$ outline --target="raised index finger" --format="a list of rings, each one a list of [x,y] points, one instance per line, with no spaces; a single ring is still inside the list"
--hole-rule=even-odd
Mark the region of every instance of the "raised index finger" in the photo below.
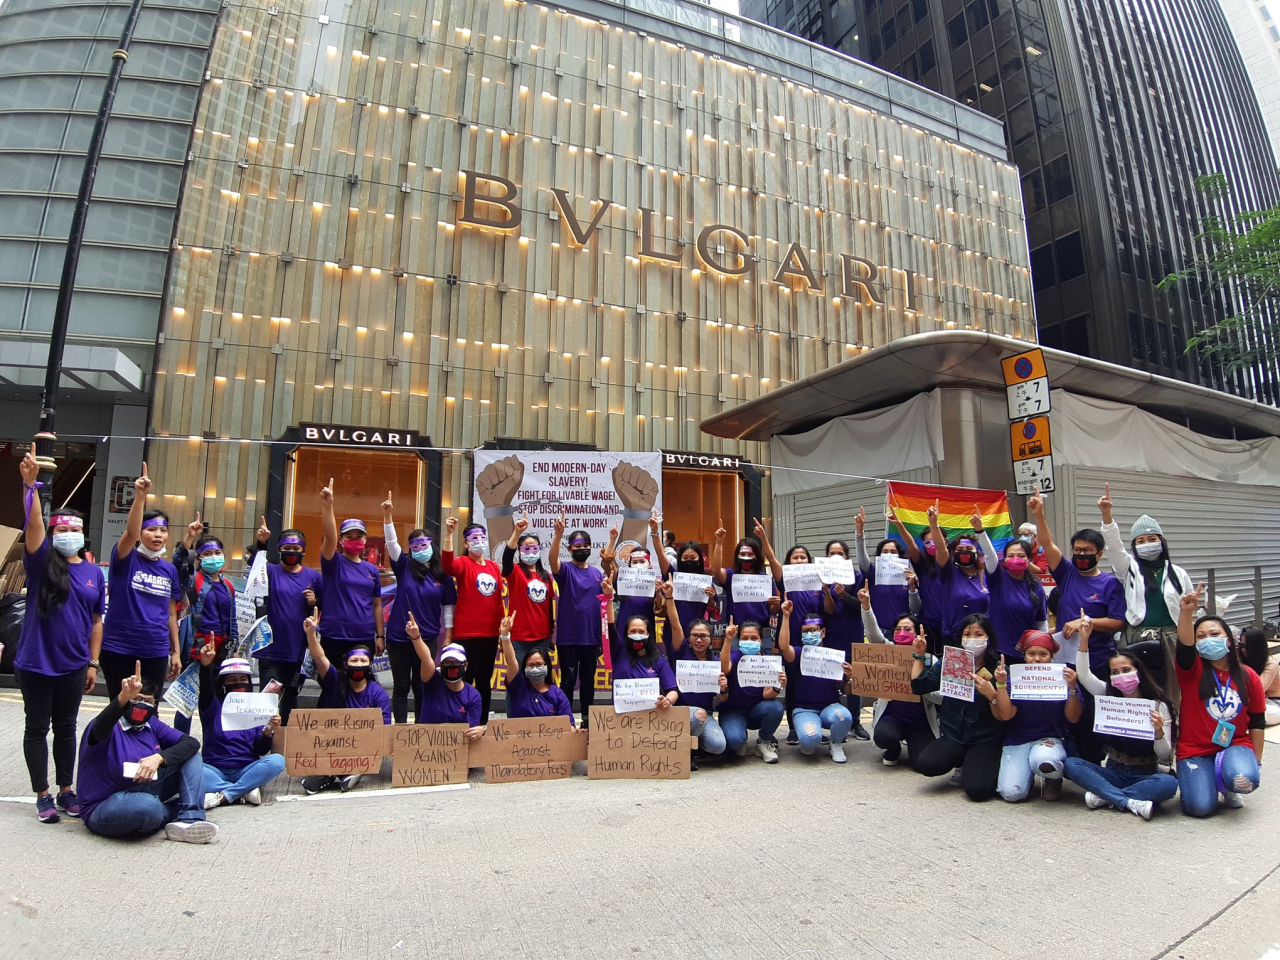
[[[140,660],[135,660],[135,674],[134,676],[135,680],[141,683],[141,665]]]

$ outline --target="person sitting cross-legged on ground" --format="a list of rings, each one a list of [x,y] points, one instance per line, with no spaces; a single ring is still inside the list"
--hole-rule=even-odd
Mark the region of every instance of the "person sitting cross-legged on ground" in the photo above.
[[[239,802],[255,806],[261,803],[261,788],[285,771],[284,755],[272,752],[273,737],[281,722],[280,715],[273,716],[268,724],[243,730],[228,730],[224,728],[222,713],[226,695],[230,693],[250,693],[253,689],[250,662],[244,659],[228,658],[218,667],[215,662],[219,650],[213,641],[209,641],[202,648],[199,656],[201,664],[199,702],[203,741],[202,748],[205,810]]]

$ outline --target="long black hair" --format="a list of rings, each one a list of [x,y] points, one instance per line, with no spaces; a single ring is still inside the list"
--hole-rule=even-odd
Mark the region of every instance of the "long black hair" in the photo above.
[[[735,575],[743,573],[742,566],[738,554],[743,546],[748,546],[754,551],[753,572],[758,573],[763,572],[766,566],[761,543],[756,537],[744,536],[735,544],[733,560],[731,567],[732,571]]]
[[[71,588],[71,581],[67,559],[52,546],[52,534],[48,534],[46,539],[47,545],[45,570],[40,585],[36,604],[38,616],[46,619],[52,616],[59,610],[69,597]],[[74,516],[84,519],[84,514],[74,509],[63,508],[57,511],[58,515]],[[86,547],[82,546],[77,554],[83,561]]]
[[[987,644],[981,666],[975,663],[975,671],[983,666],[987,667],[992,673],[999,665],[998,642],[994,625],[987,615],[979,613],[967,615],[958,625],[955,645],[963,647],[963,636],[966,629],[973,624],[982,628],[987,636]]]
[[[1168,712],[1172,725],[1168,735],[1170,743],[1176,745],[1178,737],[1178,713],[1164,688],[1155,679],[1141,658],[1129,653],[1117,652],[1108,658],[1108,675],[1106,679],[1106,695],[1112,697],[1121,697],[1126,695],[1110,682],[1110,664],[1114,659],[1123,658],[1133,665],[1139,677],[1137,696],[1164,704]]]
[[[414,559],[411,550],[405,550],[409,560],[408,567],[419,582],[424,582],[428,576],[437,584],[443,583],[444,575],[439,556],[439,552],[435,549],[433,541],[432,557],[425,563]],[[408,534],[406,543],[411,543],[415,538],[431,536],[424,528],[416,528]]]
[[[700,574],[706,574],[706,557],[700,543],[691,540],[685,542],[677,548],[677,560],[675,566],[676,572],[690,572]],[[689,571],[683,570],[682,565],[687,562],[683,559],[684,552],[691,550],[696,552],[698,568],[696,571]]]
[[[880,556],[885,546],[891,544],[895,545],[897,551],[897,555],[904,557],[906,556],[903,546],[897,538],[891,537],[882,540],[875,546],[874,556]]]
[[[1199,627],[1206,622],[1217,622],[1223,629],[1227,645],[1228,673],[1243,704],[1247,707],[1249,688],[1244,667],[1237,653],[1236,646],[1232,641],[1232,630],[1223,618],[1216,616],[1203,616],[1194,623],[1193,634],[1198,631]],[[1210,661],[1201,656],[1203,662],[1198,694],[1201,700],[1208,700],[1217,696],[1218,688],[1215,673]]]
[[[653,667],[659,658],[655,637],[653,618],[640,615],[631,615],[623,624],[623,634],[622,639],[626,655],[634,661],[642,664],[647,667]],[[630,645],[629,635],[631,624],[638,619],[645,624],[648,634],[648,638],[645,651],[637,657]]]
[[[1260,675],[1266,668],[1269,658],[1269,649],[1265,631],[1261,628],[1254,626],[1248,626],[1241,630],[1238,647],[1240,658],[1243,663]]]

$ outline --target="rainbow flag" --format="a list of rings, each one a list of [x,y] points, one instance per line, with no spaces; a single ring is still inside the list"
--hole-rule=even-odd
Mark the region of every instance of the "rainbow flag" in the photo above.
[[[997,550],[1001,550],[1015,537],[1005,491],[934,486],[896,481],[887,481],[886,516],[892,508],[910,533],[920,544],[929,528],[927,511],[937,500],[939,504],[939,524],[948,539],[959,533],[972,533],[971,517],[976,506],[982,515],[983,524]],[[891,522],[888,526],[888,536],[901,539],[896,528]]]

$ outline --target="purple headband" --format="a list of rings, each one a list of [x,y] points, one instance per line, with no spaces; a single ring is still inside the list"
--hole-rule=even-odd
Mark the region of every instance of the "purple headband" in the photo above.
[[[144,529],[151,527],[161,527],[167,529],[168,525],[167,521],[162,517],[157,516],[143,522],[142,527]]]
[[[222,542],[218,540],[211,540],[202,545],[196,555],[201,556],[205,553],[211,550],[223,550],[224,548]]]
[[[296,535],[288,535],[290,536],[281,537],[279,541],[279,546],[296,545],[296,546],[305,547],[305,543],[301,537]]]
[[[802,626],[813,625],[821,627],[825,623],[821,617],[811,616],[802,619],[801,624]]]
[[[963,538],[957,542],[957,547],[967,546],[976,550],[976,546],[975,542],[967,538]]]
[[[352,656],[362,653],[367,656],[372,660],[374,658],[371,650],[364,646],[356,646],[348,650],[344,659],[344,663],[350,660]]]
[[[570,541],[570,546],[590,546],[590,541],[582,537],[578,537]]]

